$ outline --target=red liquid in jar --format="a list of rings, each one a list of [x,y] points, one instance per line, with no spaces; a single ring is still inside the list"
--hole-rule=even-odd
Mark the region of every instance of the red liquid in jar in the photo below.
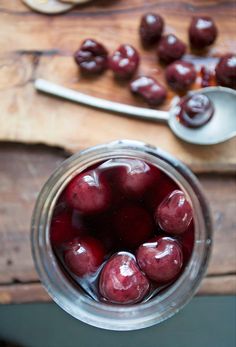
[[[153,165],[137,159],[122,159],[107,160],[89,168],[75,177],[63,191],[56,204],[51,224],[51,241],[53,249],[60,265],[66,274],[72,279],[89,295],[96,301],[124,304],[130,304],[148,300],[173,283],[182,273],[192,254],[194,242],[194,221],[190,223],[181,234],[171,234],[161,229],[155,216],[159,206],[164,200],[166,208],[168,196],[172,197],[174,191],[180,191],[179,187],[170,177]],[[145,274],[138,265],[138,248],[154,240],[156,243],[151,250],[161,258],[160,266],[164,272],[164,278],[169,278],[168,273],[165,277],[165,265],[168,272],[171,267],[170,261],[175,261],[173,257],[178,253],[178,261],[181,268],[176,276],[164,283],[154,281]],[[181,203],[172,202],[167,210],[172,219],[179,216],[179,210]],[[115,288],[114,279],[119,282],[120,291]],[[174,246],[178,250],[172,252]],[[158,243],[159,239],[165,240]],[[114,275],[109,272],[114,270]],[[140,280],[140,286],[136,284]],[[103,297],[101,293],[108,296]],[[163,212],[165,217],[166,209]],[[117,267],[112,269],[112,265]],[[102,283],[103,278],[106,282]]]

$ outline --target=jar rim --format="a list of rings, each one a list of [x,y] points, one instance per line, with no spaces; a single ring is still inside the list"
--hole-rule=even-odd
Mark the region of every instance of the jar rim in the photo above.
[[[68,313],[84,322],[97,327],[113,330],[134,330],[150,326],[161,322],[179,311],[192,297],[198,288],[207,268],[211,250],[212,224],[208,205],[197,178],[185,165],[169,154],[160,149],[139,141],[119,140],[86,149],[71,156],[60,165],[50,177],[43,187],[38,197],[32,217],[31,247],[36,268],[42,282],[52,299]],[[167,290],[146,302],[133,305],[110,305],[96,301],[78,290],[63,274],[53,252],[49,238],[49,228],[53,209],[60,193],[72,178],[74,176],[96,161],[111,159],[111,153],[116,156],[137,157],[150,162],[156,164],[181,186],[190,199],[193,206],[193,210],[197,211],[195,228],[202,234],[195,243],[191,258],[182,274]]]

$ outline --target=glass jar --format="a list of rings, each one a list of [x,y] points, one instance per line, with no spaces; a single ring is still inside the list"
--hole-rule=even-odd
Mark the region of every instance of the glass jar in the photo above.
[[[138,141],[121,140],[93,147],[77,153],[62,163],[45,184],[38,197],[32,220],[32,248],[33,256],[38,273],[42,282],[49,294],[56,303],[67,312],[76,318],[93,326],[113,330],[133,330],[151,326],[161,322],[177,313],[193,296],[199,286],[200,282],[204,275],[207,267],[211,248],[212,226],[208,205],[201,189],[199,182],[192,172],[183,164],[162,150]],[[97,163],[108,159],[120,157],[141,159],[158,167],[174,180],[185,193],[192,205],[194,215],[195,231],[195,237],[194,248],[190,259],[185,269],[176,282],[165,291],[147,302],[133,305],[115,305],[97,302],[91,298],[68,278],[64,274],[55,256],[51,246],[49,236],[51,219],[57,199],[68,183],[74,176],[89,167]]]

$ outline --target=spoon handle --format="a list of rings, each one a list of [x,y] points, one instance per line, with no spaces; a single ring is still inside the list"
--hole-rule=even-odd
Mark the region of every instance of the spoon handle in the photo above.
[[[36,89],[42,92],[53,95],[59,97],[82,104],[96,108],[114,112],[130,116],[136,118],[154,121],[167,122],[169,117],[169,113],[165,111],[154,110],[152,109],[132,106],[120,103],[113,102],[84,94],[61,86],[51,82],[41,79],[37,79],[34,84]]]

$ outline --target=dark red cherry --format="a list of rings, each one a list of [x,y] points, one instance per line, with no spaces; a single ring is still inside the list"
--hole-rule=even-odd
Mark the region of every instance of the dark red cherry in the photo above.
[[[194,233],[194,226],[193,219],[186,232],[180,235],[179,235],[178,239],[181,244],[182,247],[184,264],[186,264],[189,260],[193,251],[194,243],[194,238],[195,240]]]
[[[109,60],[109,65],[110,69],[114,72],[115,76],[119,78],[125,78],[123,79],[129,78],[135,73],[138,67],[139,63],[139,55],[135,48],[128,44],[122,44],[124,45],[119,46],[117,50],[113,53]]]
[[[145,195],[145,203],[148,209],[150,209],[153,213],[156,209],[159,204],[164,200],[166,196],[175,190],[179,189],[177,184],[168,176],[162,172],[161,172],[158,180],[152,187]]]
[[[179,110],[177,116],[178,120],[184,125],[188,127],[195,128],[200,127],[207,123],[212,117],[214,113],[214,107],[211,101],[207,95],[203,94],[194,94],[194,95],[182,98],[179,104]]]
[[[218,84],[222,86],[231,88],[236,89],[236,54],[225,54],[227,55],[222,56],[217,65],[215,71],[216,73],[216,77]]]
[[[111,211],[109,214],[109,211],[105,211],[104,213],[100,214],[92,215],[88,215],[84,217],[84,223],[92,235],[101,241],[104,247],[109,254],[112,251],[117,251],[119,246],[119,241],[115,232],[114,233],[113,220],[113,216]]]
[[[117,176],[117,184],[120,188],[128,197],[132,197],[141,198],[144,193],[150,188],[159,177],[161,173],[160,173],[159,169],[149,165],[145,162],[141,160],[137,159],[114,159],[113,163],[120,165],[119,176]]]
[[[86,214],[94,214],[102,212],[110,207],[111,199],[111,193],[110,188],[108,183],[105,179],[101,179],[96,170],[92,170],[78,175],[70,182],[66,188],[65,194],[67,202],[71,207],[77,210],[81,213]]]
[[[167,95],[167,91],[165,87],[160,84],[157,80],[151,77],[145,76],[140,76],[133,80],[130,84],[130,89],[132,93],[138,96],[139,96],[151,106],[157,106],[161,104],[165,101]]]
[[[178,235],[184,233],[188,228],[191,222],[193,217],[192,208],[185,196],[183,192],[179,190],[176,190],[167,196],[157,208],[155,212],[155,218],[156,224],[160,226],[164,231],[172,235]]]
[[[145,241],[151,236],[154,229],[154,224],[151,215],[142,207],[136,204],[130,204],[125,205],[121,207],[115,212],[114,216],[113,225],[119,239],[124,246],[132,249],[136,247],[140,244]]]
[[[52,245],[57,247],[62,245],[63,243],[73,239],[76,236],[84,233],[84,228],[75,228],[72,224],[72,212],[67,210],[65,210],[53,216],[50,229],[50,237],[52,244]]]
[[[164,21],[162,17],[160,15],[152,13],[148,13],[142,16],[140,25],[139,30],[140,35],[142,43],[145,45],[149,45],[157,42],[161,37],[163,31],[164,25]]]
[[[165,62],[166,63],[170,63],[181,58],[185,53],[186,49],[186,44],[174,35],[172,34],[168,34],[170,35],[163,36],[160,41],[157,49],[157,53],[161,61]]]
[[[194,82],[196,78],[196,72],[193,64],[185,61],[176,61],[168,66],[166,70],[166,79],[170,87],[175,90],[179,91],[183,91],[189,88]]]
[[[216,40],[217,34],[217,28],[214,22],[211,17],[205,16],[201,17],[193,17],[189,28],[189,40],[192,47],[198,49],[203,49],[208,46],[212,44]]]
[[[91,237],[82,237],[80,238],[76,238],[66,244],[64,252],[64,260],[67,267],[72,273],[79,277],[82,277],[90,275],[95,272],[102,263],[105,255],[105,252],[102,243],[96,239]]]
[[[201,86],[203,88],[216,85],[215,84],[215,72],[211,70],[204,66],[202,66],[200,70]]]
[[[75,61],[79,66],[82,72],[92,74],[100,73],[104,71],[107,67],[108,63],[108,53],[105,47],[100,43],[92,39],[87,39],[85,40],[84,40],[80,48],[75,52],[74,57]]]
[[[138,302],[142,300],[148,292],[150,285],[148,280],[144,274],[140,270],[137,265],[135,258],[131,253],[122,252],[113,256],[106,264],[102,269],[99,281],[99,290],[101,295],[110,302],[118,304],[133,304]]]
[[[169,282],[175,279],[180,272],[183,264],[183,256],[181,248],[179,244],[175,239],[168,237],[157,237],[140,246],[137,252],[137,260],[138,264],[142,271],[146,274],[148,278],[160,284],[164,284]]]

